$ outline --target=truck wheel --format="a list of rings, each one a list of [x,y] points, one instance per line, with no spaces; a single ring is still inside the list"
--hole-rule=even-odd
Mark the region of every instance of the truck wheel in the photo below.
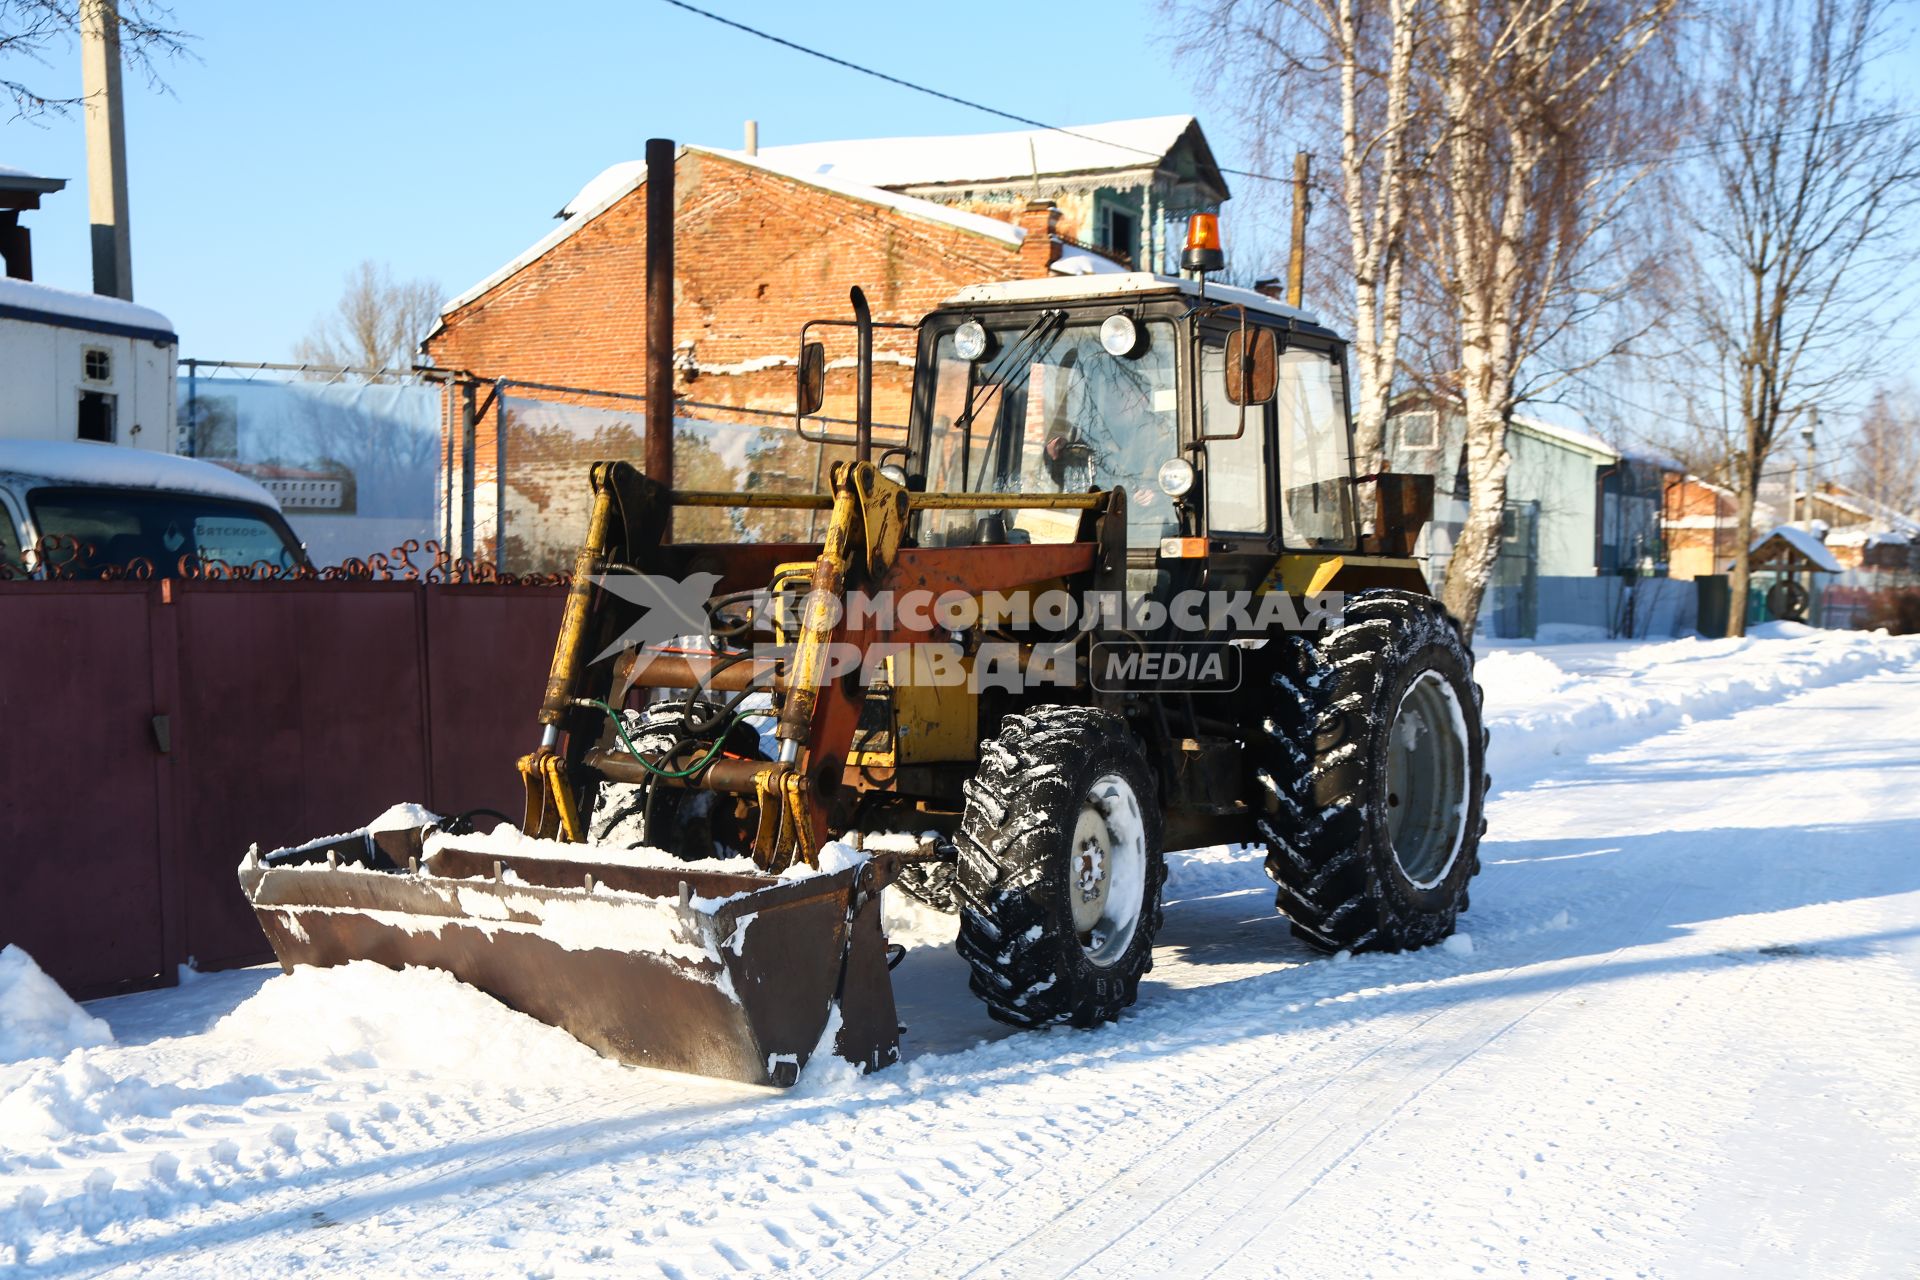
[[[1006,717],[997,740],[984,744],[977,774],[968,784],[959,835],[955,888],[961,916],[957,947],[972,969],[970,985],[996,1019],[1027,1027],[1059,1022],[1086,1027],[1113,1020],[1136,999],[1140,977],[1151,968],[1153,939],[1161,923],[1160,892],[1165,876],[1155,778],[1133,734],[1117,714],[1089,708],[1052,706]]]
[[[1403,950],[1429,945],[1451,935],[1476,870],[1487,782],[1480,691],[1472,676],[1472,657],[1448,614],[1431,598],[1398,591],[1370,591],[1349,599],[1342,626],[1314,642],[1292,635],[1275,644],[1268,713],[1250,737],[1251,795],[1269,873],[1278,885],[1277,904],[1298,936],[1323,950]]]

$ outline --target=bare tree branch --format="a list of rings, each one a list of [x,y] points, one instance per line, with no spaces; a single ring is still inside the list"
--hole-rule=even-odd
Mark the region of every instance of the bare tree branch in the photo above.
[[[1920,199],[1920,129],[1868,92],[1868,69],[1888,40],[1889,0],[1738,0],[1714,27],[1712,112],[1732,132],[1701,161],[1696,200],[1689,206],[1698,279],[1690,308],[1690,354],[1679,363],[1688,379],[1709,386],[1720,401],[1721,473],[1738,497],[1739,528],[1733,568],[1730,634],[1743,634],[1757,493],[1774,449],[1810,410],[1840,408],[1854,398],[1881,358],[1873,337],[1888,327],[1885,257]]]
[[[19,60],[49,68],[51,51],[69,46],[79,35],[80,0],[0,0],[0,69]],[[117,0],[121,56],[126,64],[144,73],[151,89],[167,92],[160,65],[172,59],[192,56],[187,43],[193,38],[174,26],[171,8],[149,0]],[[13,120],[63,115],[84,102],[83,96],[47,92],[15,77],[18,72],[0,71],[0,93],[13,102]]]
[[[416,362],[418,346],[439,317],[442,293],[438,283],[426,279],[396,280],[389,267],[367,260],[348,273],[341,298],[331,314],[317,319],[309,332],[295,347],[294,360],[315,366],[407,370]]]

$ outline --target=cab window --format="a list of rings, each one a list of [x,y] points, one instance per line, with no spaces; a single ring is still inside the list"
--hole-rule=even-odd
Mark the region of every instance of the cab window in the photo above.
[[[0,498],[0,564],[9,567],[17,574],[24,568],[24,551],[16,524],[14,514],[6,500]]]
[[[1345,548],[1353,546],[1349,460],[1350,446],[1341,366],[1326,352],[1305,347],[1282,351],[1278,364],[1277,404],[1282,530],[1283,544],[1296,548]]]
[[[300,564],[299,547],[277,514],[257,505],[184,493],[84,488],[46,488],[33,491],[28,497],[36,523],[45,537],[67,539],[88,550],[79,571],[83,577],[107,567],[124,568],[134,560],[146,560],[158,577],[176,576],[182,561],[216,561],[238,566],[264,562],[284,571]]]
[[[1062,324],[1047,334],[1010,326],[994,329],[993,353],[975,363],[955,355],[951,329],[936,340],[926,461],[928,489],[935,491],[1058,493],[1122,487],[1128,495],[1128,546],[1150,547],[1179,530],[1175,504],[1156,484],[1160,464],[1178,455],[1178,394],[1175,377],[1176,332],[1167,321],[1144,321],[1144,348],[1131,356],[1110,355],[1101,345],[1098,320]],[[1074,539],[1080,512],[1027,509],[1000,514],[965,511],[926,512],[920,536],[927,545],[958,545],[981,541],[1055,543]]]
[[[1248,405],[1245,414],[1245,432],[1237,439],[1213,438],[1206,442],[1206,499],[1210,532],[1265,534],[1270,531],[1269,492],[1269,408],[1265,405]],[[1216,337],[1204,338],[1200,358],[1200,376],[1203,432],[1210,437],[1229,437],[1240,428],[1241,407],[1228,402],[1223,339]]]

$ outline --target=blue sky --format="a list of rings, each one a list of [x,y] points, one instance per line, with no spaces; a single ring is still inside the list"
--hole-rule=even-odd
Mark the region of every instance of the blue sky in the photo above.
[[[738,147],[744,119],[759,120],[763,145],[844,137],[988,131],[1014,125],[819,62],[651,0],[574,0],[547,17],[526,3],[333,0],[326,5],[232,0],[173,0],[197,58],[168,66],[169,96],[128,78],[128,119],[136,297],[173,318],[186,354],[208,359],[281,360],[337,298],[345,272],[365,258],[435,281],[452,297],[550,230],[552,213],[607,163],[638,157],[647,136]],[[1058,125],[1185,112],[1198,113],[1224,166],[1248,165],[1233,122],[1208,104],[1174,56],[1171,34],[1155,0],[1035,4],[990,0],[933,5],[863,0],[805,7],[757,0],[705,0],[719,12],[854,61]],[[71,180],[32,220],[38,279],[80,291],[90,288],[83,132],[78,117],[0,124],[0,162]],[[66,49],[41,68],[10,63],[9,71],[53,92],[78,92],[78,52]],[[1912,43],[1881,67],[1889,88],[1920,82],[1920,53]],[[1910,317],[1895,326],[1894,345],[1911,345],[1920,325]],[[1234,177],[1235,203],[1243,214],[1256,183]],[[1262,246],[1230,244],[1242,263]],[[1909,6],[1899,20],[1910,38],[1916,14]]]
[[[129,76],[127,116],[136,299],[171,316],[188,356],[278,361],[338,295],[346,271],[365,257],[438,282],[451,297],[551,229],[553,212],[603,166],[639,156],[647,136],[738,147],[744,119],[760,120],[762,145],[831,138],[978,131],[1018,127],[786,51],[652,0],[584,0],[563,6],[339,1],[323,4],[174,0],[177,23],[194,34],[197,59],[169,66],[170,97]],[[1205,111],[1172,52],[1153,0],[1037,6],[998,0],[936,5],[859,2],[817,6],[714,0],[706,7],[870,66],[1055,124]],[[0,163],[71,180],[32,219],[37,279],[70,289],[90,289],[83,130],[78,118],[0,124]],[[78,53],[68,50],[45,67],[13,66],[31,84],[78,92]],[[1224,165],[1240,162],[1224,119],[1209,134]]]

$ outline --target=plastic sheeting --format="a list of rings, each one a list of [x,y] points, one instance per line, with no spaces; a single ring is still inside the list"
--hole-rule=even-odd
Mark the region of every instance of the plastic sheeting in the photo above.
[[[569,570],[586,527],[592,499],[587,470],[595,460],[625,460],[640,466],[644,455],[644,407],[636,402],[615,408],[508,395],[501,400],[506,426],[504,484],[483,464],[476,481],[476,538],[482,548],[491,547],[502,531],[495,509],[504,503],[504,553],[499,567],[512,574]],[[675,488],[733,492],[812,493],[825,491],[832,463],[853,457],[851,446],[813,443],[798,437],[788,419],[771,418],[759,423],[675,419]],[[809,540],[825,529],[825,512],[682,507],[675,515],[675,542]]]
[[[439,525],[437,492],[444,390],[437,384],[286,381],[183,374],[179,380],[178,451],[219,463],[252,478],[273,491],[316,566],[391,551],[407,539],[434,539]]]

